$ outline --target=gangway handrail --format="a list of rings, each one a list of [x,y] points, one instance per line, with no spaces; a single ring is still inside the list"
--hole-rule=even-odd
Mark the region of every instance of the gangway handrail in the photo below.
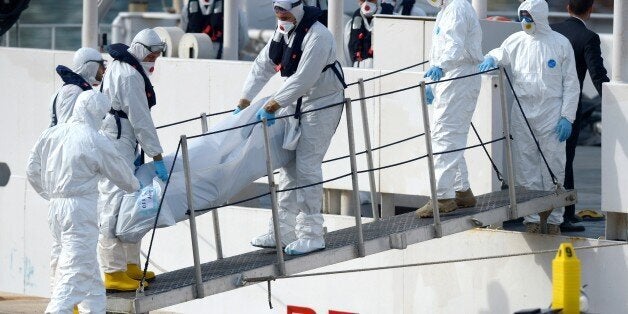
[[[436,201],[436,193],[434,167],[432,157],[436,155],[460,151],[481,146],[503,140],[507,141],[507,159],[509,170],[512,171],[512,157],[509,143],[512,139],[509,133],[508,119],[504,119],[503,124],[505,132],[503,137],[487,142],[483,142],[474,127],[474,131],[480,140],[479,144],[446,151],[433,153],[431,149],[431,134],[429,127],[429,121],[425,91],[426,86],[483,74],[497,70],[500,70],[500,78],[502,93],[502,111],[503,116],[507,116],[505,112],[507,107],[505,103],[504,91],[505,87],[502,75],[507,75],[506,71],[502,68],[495,68],[476,73],[429,83],[422,81],[420,84],[376,95],[366,96],[355,99],[346,98],[343,102],[333,104],[302,112],[305,113],[312,112],[329,108],[344,104],[347,110],[347,123],[350,148],[350,155],[352,172],[329,180],[308,185],[309,186],[318,185],[322,184],[326,181],[336,180],[348,176],[352,176],[354,194],[354,198],[357,198],[358,191],[357,178],[357,174],[367,172],[376,171],[396,166],[421,159],[426,157],[431,160],[428,166],[430,173],[430,179],[432,199]],[[358,171],[356,165],[355,157],[356,153],[353,147],[353,134],[351,110],[351,105],[352,101],[359,101],[391,94],[411,89],[418,87],[421,89],[421,101],[422,111],[425,133],[430,136],[426,136],[426,144],[427,154],[407,161],[390,165]],[[258,123],[263,123],[267,154],[267,158],[270,158],[267,127],[267,119],[235,127],[188,137],[182,136],[172,165],[170,171],[171,176],[180,149],[183,145],[181,141],[194,138],[228,131],[255,125]],[[166,183],[155,219],[155,221],[146,263],[138,294],[143,291],[143,284],[147,270],[156,227],[159,216],[170,180],[170,177]],[[359,208],[359,201],[355,200],[355,204],[356,227],[358,238],[358,256],[365,256],[361,225],[361,216]],[[433,201],[433,207],[434,225],[436,237],[440,237],[442,233],[439,217],[437,202]],[[271,190],[264,195],[274,195],[274,193],[283,191],[276,191],[272,178],[272,168],[270,159],[267,159],[269,172],[268,176]],[[514,197],[515,184],[509,184],[511,213],[516,213],[516,197]],[[193,217],[196,212],[211,210],[207,209],[198,210],[193,207],[191,203],[191,191],[188,189],[188,196],[190,205],[187,214]],[[197,276],[197,296],[202,297],[202,278],[198,273]],[[197,273],[200,270],[200,264],[197,260],[198,252],[195,252],[195,262]],[[189,187],[190,172],[188,169],[185,173],[187,186]],[[294,115],[285,115],[269,119],[270,120],[289,118]],[[281,241],[277,233],[277,223],[275,227],[277,245],[279,248]],[[517,100],[517,97],[512,84],[508,78],[509,85]],[[520,104],[518,105],[527,123],[527,118]],[[280,268],[280,275],[285,275],[285,266]],[[303,188],[308,186],[300,186],[286,190],[294,190]],[[273,210],[273,220],[276,220],[276,210]],[[226,206],[235,205],[232,203],[213,208],[212,209]],[[513,179],[513,173],[511,172],[509,178],[512,183]],[[279,264],[283,264],[283,256],[280,257]],[[537,142],[537,147],[542,155],[541,149]],[[205,115],[202,113],[201,118],[206,119]],[[546,161],[546,165],[550,171],[549,166]],[[195,223],[193,218],[190,223]],[[183,155],[188,155],[185,151]]]

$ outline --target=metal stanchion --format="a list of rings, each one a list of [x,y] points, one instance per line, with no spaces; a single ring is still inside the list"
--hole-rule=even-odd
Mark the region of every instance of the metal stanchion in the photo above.
[[[425,135],[425,143],[428,160],[427,159],[430,180],[431,198],[433,208],[434,230],[435,228],[436,237],[442,237],[442,227],[440,219],[440,214],[438,208],[438,202],[436,190],[436,185],[433,153],[432,148],[432,142],[428,108],[425,93],[426,86],[424,81],[422,81],[420,86],[422,115]]]
[[[360,103],[362,116],[364,136],[365,145],[368,169],[374,169],[373,162],[373,158],[370,137],[370,131],[368,119],[368,115],[366,107],[365,92],[364,85],[364,81],[361,77],[358,81],[359,94],[361,99]],[[369,178],[370,190],[371,206],[373,218],[377,221],[380,217],[378,207],[376,199],[377,194],[376,189],[375,176],[374,171],[368,171]]]
[[[280,275],[286,275],[285,263],[283,254],[282,243],[279,227],[277,198],[276,193],[277,188],[275,183],[270,150],[270,141],[268,132],[267,119],[263,117],[262,122],[265,141],[265,146],[267,170],[267,174],[271,198],[272,210],[272,218],[274,233],[277,255],[277,263]]]
[[[510,208],[509,218],[514,219],[518,218],[517,205],[515,186],[515,173],[513,164],[513,160],[511,144],[512,142],[510,132],[510,128],[508,106],[506,102],[506,98],[504,74],[505,69],[501,66],[499,73],[499,78],[501,102],[502,122],[503,131],[505,138],[505,145],[507,162]]]
[[[217,259],[222,259],[223,257],[222,245],[220,228],[218,212],[217,208],[212,211],[212,216],[214,229],[214,233],[215,243],[216,249]],[[202,133],[204,134],[208,132],[208,125],[207,116],[204,112],[200,115],[201,119]]]
[[[193,198],[189,157],[189,153],[187,143],[187,138],[185,135],[181,135],[181,151],[183,162],[186,190],[190,224],[191,235],[195,274],[195,289],[197,294],[196,298],[202,298],[205,296],[203,287],[201,267],[199,254],[197,232],[195,217],[195,207],[193,203]]]
[[[365,257],[365,252],[361,216],[361,212],[359,196],[359,190],[356,158],[354,136],[354,132],[352,115],[351,102],[351,98],[346,98],[345,101],[347,123],[348,135],[348,140],[350,155],[351,172],[353,192],[354,208],[354,212],[356,223],[356,228],[358,243],[357,247],[358,249],[358,257]]]

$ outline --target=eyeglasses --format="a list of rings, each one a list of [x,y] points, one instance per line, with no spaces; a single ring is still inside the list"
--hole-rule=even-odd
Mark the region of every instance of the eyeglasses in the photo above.
[[[162,42],[158,44],[148,46],[140,42],[136,42],[136,43],[141,45],[146,48],[149,52],[153,53],[157,52],[162,53],[166,51],[167,49],[167,44],[164,42]]]
[[[105,60],[89,60],[84,63],[94,62],[100,64],[100,66],[105,67],[106,69],[107,65],[107,61]]]

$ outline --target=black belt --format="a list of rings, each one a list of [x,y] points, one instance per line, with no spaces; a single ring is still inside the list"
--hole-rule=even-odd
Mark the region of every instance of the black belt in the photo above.
[[[111,108],[109,112],[111,114],[114,116],[117,128],[117,135],[116,139],[120,139],[121,135],[121,118],[128,119],[128,118],[127,114],[124,111],[120,110],[116,110],[112,108]]]
[[[336,66],[337,63],[340,67],[340,64],[337,60],[334,63],[326,65],[322,71],[323,74],[326,70],[331,69],[337,77],[343,86],[344,90],[345,89],[347,88],[347,84],[345,82],[344,78],[344,74],[341,69],[339,70]],[[300,97],[297,101],[294,117],[294,118],[299,119],[300,119],[301,115],[302,97]]]

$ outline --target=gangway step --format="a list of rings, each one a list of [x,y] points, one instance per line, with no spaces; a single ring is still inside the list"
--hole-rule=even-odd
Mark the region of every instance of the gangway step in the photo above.
[[[196,295],[194,288],[194,267],[189,267],[158,275],[140,297],[135,292],[107,293],[107,311],[115,313],[142,313],[194,300]],[[202,264],[203,285],[205,297],[240,288],[240,278],[278,276],[275,251],[270,249],[261,249],[250,252]],[[403,249],[409,245],[436,238],[432,219],[418,219],[413,212],[363,224],[363,232],[366,256],[393,249]],[[508,189],[478,196],[477,207],[462,209],[441,216],[442,235],[445,236],[469,230],[479,226],[500,223],[509,219],[509,198]],[[358,258],[356,242],[355,226],[326,234],[326,249],[302,256],[285,256],[286,274],[294,274]],[[523,216],[575,204],[577,193],[573,190],[556,192],[548,191],[528,191],[517,188],[517,200],[518,216]]]

